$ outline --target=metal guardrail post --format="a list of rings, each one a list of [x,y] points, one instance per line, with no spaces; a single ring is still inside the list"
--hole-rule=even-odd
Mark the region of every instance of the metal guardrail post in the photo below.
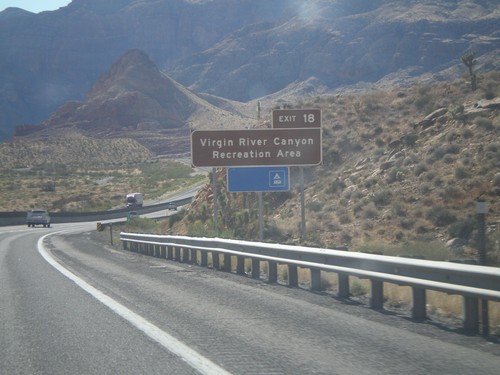
[[[261,278],[260,277],[260,260],[258,259],[252,258],[252,268],[251,272],[252,278],[257,279]]]
[[[231,272],[232,269],[231,264],[231,255],[229,254],[224,254],[224,265],[223,270],[229,272]]]
[[[316,291],[322,290],[321,289],[321,271],[318,269],[310,269],[311,289],[311,290]]]
[[[208,253],[206,251],[202,251],[201,253],[201,257],[200,266],[203,267],[207,267],[208,265]]]
[[[219,253],[214,251],[212,253],[212,260],[213,268],[219,270],[220,268],[220,262]]]
[[[413,304],[412,309],[412,319],[422,321],[427,318],[426,311],[426,290],[422,288],[412,287]]]
[[[181,248],[179,246],[175,246],[177,247],[174,247],[174,255],[175,253],[174,258],[175,260],[180,262],[181,260]]]
[[[169,260],[173,260],[173,247],[171,246],[167,246],[167,259]]]
[[[345,298],[345,299],[349,298],[350,293],[349,280],[349,275],[340,273],[338,275],[338,297],[341,298]]]
[[[294,265],[288,265],[288,285],[291,287],[298,287],[298,267]]]
[[[189,261],[189,251],[186,247],[182,247],[181,246],[179,255],[180,253],[179,261],[182,263],[188,263]]]
[[[464,321],[463,328],[468,332],[475,333],[479,333],[479,309],[478,304],[479,300],[476,298],[464,296],[464,309],[463,307],[464,315]]]
[[[371,283],[371,287],[370,306],[372,309],[376,309],[379,310],[383,309],[383,282],[379,280],[373,280],[372,278]]]
[[[196,264],[198,263],[198,251],[195,249],[191,249],[191,263]]]
[[[237,256],[237,264],[236,273],[239,275],[245,275],[244,265],[245,261],[245,258],[242,256]]]
[[[489,336],[489,315],[488,304],[488,300],[484,299],[481,299],[481,332],[483,337],[485,337]]]
[[[277,268],[278,265],[277,262],[271,261],[269,261],[268,264],[268,282],[271,283],[277,283],[278,279],[278,275]]]

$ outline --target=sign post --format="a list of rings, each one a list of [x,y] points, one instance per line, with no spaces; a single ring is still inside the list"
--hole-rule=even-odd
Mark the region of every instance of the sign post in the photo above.
[[[191,162],[194,167],[213,167],[214,213],[214,220],[217,226],[217,213],[215,167],[228,167],[228,192],[259,192],[259,197],[260,239],[262,239],[263,226],[262,221],[262,191],[272,191],[289,190],[289,166],[299,166],[301,174],[301,235],[305,236],[305,214],[304,199],[303,166],[314,166],[322,164],[322,146],[321,113],[320,109],[273,110],[273,128],[269,129],[223,130],[196,130],[191,133]]]
[[[313,128],[321,129],[322,123],[321,109],[279,109],[273,111],[273,128],[285,129],[296,128]],[[301,214],[301,238],[305,237],[306,233],[305,204],[304,179],[304,171],[302,166],[300,166],[300,192]]]

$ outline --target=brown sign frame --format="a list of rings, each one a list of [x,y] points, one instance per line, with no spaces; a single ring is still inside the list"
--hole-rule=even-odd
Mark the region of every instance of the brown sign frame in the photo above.
[[[322,135],[321,128],[313,128],[261,129],[231,130],[196,130],[191,133],[191,159],[193,167],[229,167],[260,166],[315,166],[322,163]]]

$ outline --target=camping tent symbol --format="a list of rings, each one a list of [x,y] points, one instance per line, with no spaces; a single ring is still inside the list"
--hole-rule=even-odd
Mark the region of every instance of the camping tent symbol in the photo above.
[[[277,187],[284,186],[285,182],[286,182],[284,172],[282,171],[270,171],[270,187]]]

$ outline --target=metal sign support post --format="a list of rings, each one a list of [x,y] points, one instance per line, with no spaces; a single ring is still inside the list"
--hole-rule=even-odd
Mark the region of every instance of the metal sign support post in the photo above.
[[[113,245],[113,223],[111,223],[109,224],[110,232],[110,243],[112,247]]]
[[[218,213],[217,184],[216,167],[212,168],[212,181],[213,201],[213,212],[214,228],[216,233],[218,233]]]
[[[305,204],[304,183],[304,172],[303,167],[300,167],[300,177],[301,203],[301,237],[304,238],[306,234],[305,212]]]
[[[476,209],[478,225],[478,263],[481,265],[486,265],[486,215],[488,211],[488,202],[480,201],[476,201]],[[488,300],[484,299],[481,299],[481,317],[482,335],[485,337],[489,336],[489,321]]]
[[[259,191],[258,194],[258,202],[259,230],[259,241],[263,241],[263,196],[262,191]]]

